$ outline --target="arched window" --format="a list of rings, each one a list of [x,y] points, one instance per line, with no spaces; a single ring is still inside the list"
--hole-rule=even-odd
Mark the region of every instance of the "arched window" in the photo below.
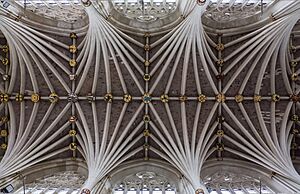
[[[110,174],[109,184],[111,189],[108,193],[119,194],[175,194],[180,193],[180,187],[179,185],[181,181],[181,174],[177,171],[170,165],[160,161],[137,161],[133,162],[129,162],[122,165],[112,172]]]
[[[112,0],[115,9],[119,12],[132,19],[136,19],[140,21],[146,22],[149,21],[153,21],[159,18],[164,17],[173,12],[176,10],[177,6],[176,0]]]
[[[81,0],[36,0],[32,1],[16,0],[15,2],[24,7],[28,11],[34,12],[33,13],[46,18],[51,19],[68,22],[69,23],[73,23],[77,21],[78,20],[83,19],[86,15],[84,8],[81,3]]]
[[[247,18],[259,13],[263,10],[264,11],[272,5],[275,1],[273,0],[237,0],[231,1],[233,0],[211,0],[206,12],[204,14],[205,17],[209,18],[214,21],[221,22],[230,22]]]
[[[202,170],[202,180],[210,192],[210,194],[272,194],[277,193],[283,189],[280,185],[273,180],[270,175],[272,172],[267,171],[263,168],[245,161],[239,161],[232,159],[227,159],[222,161],[211,161],[206,163]]]
[[[159,175],[153,172],[146,171],[142,171],[135,174],[133,174],[124,178],[124,180],[120,183],[115,185],[114,188],[114,194],[174,194],[176,193],[176,189],[175,185],[169,182],[167,178],[161,175]]]
[[[31,183],[27,184],[26,183],[25,192],[27,194],[77,194],[79,191],[85,180],[85,177],[74,171],[64,171],[66,172],[61,172],[46,176],[38,179]],[[23,187],[16,191],[16,194],[24,194],[24,192]]]
[[[226,194],[261,194],[259,193],[266,194],[271,194],[275,193],[271,188],[266,185],[261,181],[260,180],[250,176],[243,174],[239,174],[223,171],[219,171],[209,176],[205,177],[204,181],[205,181],[206,185],[210,191],[210,194],[221,194],[219,193]]]

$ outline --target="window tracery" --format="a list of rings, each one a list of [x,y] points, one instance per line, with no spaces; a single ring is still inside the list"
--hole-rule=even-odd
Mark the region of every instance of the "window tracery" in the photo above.
[[[126,177],[121,183],[116,184],[114,188],[114,194],[139,194],[137,193],[144,194],[174,194],[176,193],[176,189],[175,185],[171,184],[166,177],[157,174],[153,172],[147,171],[143,171]]]
[[[260,12],[262,8],[261,7],[261,0],[237,0],[233,1],[227,0],[211,0],[206,12],[203,15],[215,21],[222,22],[229,22],[235,20],[252,16]],[[269,7],[274,1],[275,0],[263,0],[263,9],[265,9]]]
[[[253,177],[242,174],[237,174],[229,172],[223,171],[219,171],[215,173],[204,178],[204,181],[206,185],[209,189],[210,190],[210,194],[220,194],[218,193],[227,194],[259,194],[261,190],[261,194],[273,194],[274,192],[273,190],[266,185],[262,183],[257,179]]]
[[[31,193],[32,194],[75,194],[79,193],[80,187],[82,186],[86,179],[85,177],[74,171],[64,171],[66,172],[61,172],[51,175],[43,177],[38,179],[32,183],[26,185],[25,193],[27,194]],[[18,194],[24,194],[23,187],[16,192]]]
[[[45,0],[27,1],[26,1],[25,5],[23,0],[16,0],[16,1],[19,5],[24,6],[27,10],[31,11],[36,14],[50,19],[53,19],[61,21],[65,21],[70,23],[74,23],[76,21],[85,17],[86,15],[85,10],[84,12],[84,7],[81,5],[80,0]]]
[[[176,0],[113,0],[113,4],[115,9],[121,13],[132,19],[137,19],[137,20],[146,22],[149,21],[153,21],[159,18],[164,17],[171,13],[175,11],[177,7]]]

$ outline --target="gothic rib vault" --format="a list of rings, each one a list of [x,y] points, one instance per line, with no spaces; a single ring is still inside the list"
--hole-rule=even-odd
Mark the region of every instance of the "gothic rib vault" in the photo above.
[[[21,172],[39,163],[57,158],[84,158],[88,171],[87,179],[81,189],[81,193],[89,193],[103,187],[109,173],[126,161],[138,158],[163,160],[170,164],[181,173],[185,193],[209,193],[201,177],[204,163],[215,158],[221,160],[231,158],[256,164],[271,172],[273,181],[283,186],[288,193],[300,193],[300,177],[294,165],[298,158],[299,129],[299,66],[299,27],[297,23],[300,17],[300,1],[269,1],[263,13],[259,13],[258,4],[248,4],[246,0],[238,3],[233,0],[226,3],[203,1],[190,1],[182,0],[177,2],[177,8],[171,13],[172,17],[158,18],[153,21],[139,21],[132,18],[119,19],[125,16],[113,7],[113,2],[105,3],[98,1],[82,1],[83,8],[67,10],[81,13],[79,18],[74,16],[66,23],[60,21],[59,14],[50,14],[46,17],[38,10],[36,14],[25,10],[14,1],[5,1],[0,8],[0,32],[1,64],[0,71],[2,78],[0,86],[1,144],[0,183],[6,184],[17,173]],[[235,13],[230,19],[226,10],[230,10]],[[244,7],[248,14],[244,14],[242,5],[251,7]],[[237,17],[238,13],[242,13],[243,18]],[[79,24],[71,24],[77,19]],[[242,28],[233,24],[243,24]],[[5,2],[9,3],[8,7],[3,6]]]

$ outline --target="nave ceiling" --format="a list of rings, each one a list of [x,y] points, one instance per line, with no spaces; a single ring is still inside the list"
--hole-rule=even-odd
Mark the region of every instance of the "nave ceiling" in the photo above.
[[[25,6],[22,1],[0,1],[1,62],[0,71],[2,79],[0,83],[1,147],[0,177],[3,181],[12,176],[42,162],[57,159],[77,158],[86,162],[88,174],[80,193],[87,193],[102,184],[109,173],[123,163],[136,159],[153,160],[162,160],[172,165],[182,176],[185,183],[185,192],[207,193],[202,174],[202,168],[206,161],[236,159],[256,164],[271,172],[272,179],[286,188],[288,192],[300,192],[299,175],[294,165],[299,156],[299,75],[300,47],[299,30],[300,5],[299,1],[264,1],[263,6],[256,0],[204,1],[154,1],[84,1],[28,1]]]

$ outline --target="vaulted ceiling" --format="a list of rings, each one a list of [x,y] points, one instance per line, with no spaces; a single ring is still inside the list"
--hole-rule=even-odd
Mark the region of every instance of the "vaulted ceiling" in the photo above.
[[[203,164],[211,159],[232,158],[255,163],[272,172],[272,178],[286,187],[289,192],[300,192],[300,177],[293,164],[299,154],[299,73],[300,49],[299,29],[300,5],[299,1],[258,1],[254,0],[206,1],[167,0],[131,1],[49,1],[39,1],[1,1],[0,6],[0,73],[2,77],[0,84],[1,145],[0,180],[4,180],[18,172],[41,162],[58,158],[84,158],[88,168],[88,176],[81,193],[88,193],[115,168],[125,161],[141,158],[146,160],[157,159],[167,161],[182,174],[186,184],[186,192],[208,192],[201,178]]]

